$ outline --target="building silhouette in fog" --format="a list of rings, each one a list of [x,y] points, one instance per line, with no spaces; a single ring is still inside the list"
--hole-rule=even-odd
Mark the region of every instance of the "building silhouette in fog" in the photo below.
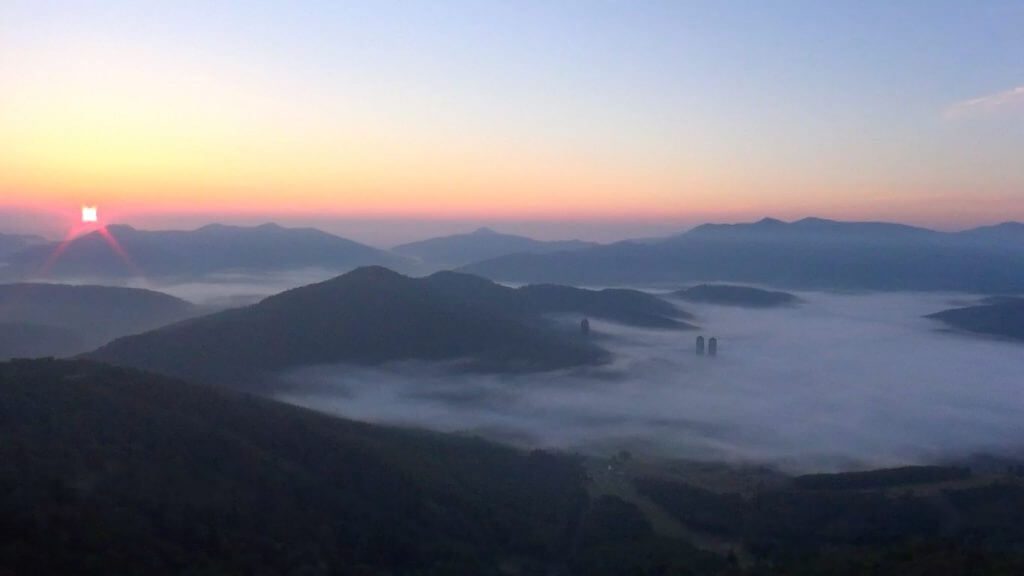
[[[703,335],[696,336],[696,355],[701,356],[717,356],[718,342],[717,337],[710,337],[707,341]]]
[[[580,331],[583,336],[588,336],[590,333],[590,324],[589,319],[585,318],[580,322]]]

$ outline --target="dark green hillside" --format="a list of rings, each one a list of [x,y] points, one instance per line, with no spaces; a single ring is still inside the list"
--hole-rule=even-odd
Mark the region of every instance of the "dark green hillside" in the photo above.
[[[397,360],[465,360],[470,368],[500,371],[553,369],[599,362],[607,355],[599,348],[575,337],[558,334],[512,314],[448,297],[423,282],[379,267],[362,268],[328,281],[287,291],[249,307],[225,311],[141,335],[120,339],[90,354],[90,358],[172,375],[251,387],[254,377],[302,365],[341,363],[371,365]]]
[[[733,542],[744,551],[752,574],[830,574],[895,576],[905,574],[1018,574],[1024,567],[1024,526],[1015,518],[1024,507],[1024,482],[1011,475],[973,479],[965,468],[907,467],[898,469],[798,477],[786,486],[743,492],[718,492],[671,479],[644,477],[635,479],[636,488],[688,527]]]
[[[150,574],[493,573],[502,561],[537,567],[559,562],[566,554],[574,523],[585,503],[581,468],[574,460],[540,453],[526,454],[475,440],[373,427],[335,419],[269,401],[86,362],[26,361],[0,364],[0,524],[0,573]]]
[[[1018,516],[1024,507],[1022,479],[1013,476],[953,478],[936,468],[818,477],[808,491],[796,481],[732,492],[713,492],[669,476],[629,478],[617,469],[590,477],[578,458],[542,452],[527,453],[474,439],[380,427],[342,420],[247,395],[84,361],[30,360],[0,364],[0,574],[314,574],[635,575],[756,576],[772,574],[911,575],[1014,575],[1024,569],[1024,530]],[[619,489],[620,495],[601,494],[622,481]],[[711,540],[718,552],[701,552]]]

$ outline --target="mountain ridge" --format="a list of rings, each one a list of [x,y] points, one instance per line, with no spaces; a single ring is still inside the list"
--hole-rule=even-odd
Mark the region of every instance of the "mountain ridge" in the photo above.
[[[193,277],[229,271],[273,272],[292,269],[315,268],[342,270],[364,265],[383,264],[400,267],[407,265],[402,257],[314,228],[288,228],[272,223],[249,227],[213,223],[193,230],[141,230],[125,224],[109,225],[104,231],[119,245],[114,247],[102,231],[93,231],[75,238],[59,248],[57,243],[29,247],[11,255],[6,274],[24,278],[48,277],[119,278],[143,275],[150,277]]]
[[[1024,241],[1008,242],[883,222],[846,222],[810,218],[791,223],[770,219],[753,223],[697,226],[693,230],[652,243],[619,242],[568,253],[509,255],[465,266],[458,270],[508,282],[551,283],[606,286],[690,282],[712,282],[771,285],[782,288],[819,289],[956,291],[990,293],[1024,291]]]
[[[301,366],[321,364],[376,365],[397,360],[460,361],[469,369],[491,371],[546,370],[601,363],[608,353],[576,335],[561,334],[525,318],[490,307],[475,306],[434,290],[427,282],[402,275],[381,266],[363,267],[330,280],[289,290],[267,298],[253,305],[196,318],[140,335],[119,339],[88,354],[89,358],[207,382],[219,380],[236,384]]]
[[[471,232],[431,238],[399,245],[392,248],[395,253],[418,260],[430,270],[454,268],[474,262],[503,255],[518,253],[541,253],[578,250],[596,245],[595,243],[576,240],[542,241],[524,236],[502,233],[487,227],[481,227]]]
[[[20,332],[32,334],[34,345],[30,348],[22,348],[20,355],[32,350],[31,356],[62,356],[86,352],[115,338],[147,331],[200,314],[200,309],[188,302],[163,293],[144,289],[120,287],[39,283],[0,284],[0,322],[12,326],[21,326]],[[46,334],[56,337],[51,346],[46,345]]]

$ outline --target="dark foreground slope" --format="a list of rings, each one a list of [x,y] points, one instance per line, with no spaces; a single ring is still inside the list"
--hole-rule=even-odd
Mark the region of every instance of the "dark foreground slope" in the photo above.
[[[689,566],[711,570],[722,563],[680,543],[670,546],[655,536],[635,507],[610,499],[588,502],[583,469],[575,459],[538,452],[528,454],[476,440],[370,426],[336,419],[262,399],[87,362],[42,360],[0,363],[0,574],[582,574],[655,573],[655,566]]]
[[[754,574],[871,576],[944,575],[1012,575],[1024,571],[1024,528],[1015,516],[1024,505],[1024,482],[1017,467],[1009,473],[974,475],[967,468],[930,466],[838,474],[821,474],[794,478],[773,486],[736,489],[714,485],[700,485],[662,477],[637,477],[633,482],[637,490],[689,528],[739,546]]]
[[[328,281],[287,291],[252,306],[229,310],[114,342],[88,355],[93,359],[206,381],[250,387],[257,376],[299,366],[336,363],[371,365],[400,360],[465,361],[469,368],[499,371],[542,370],[589,364],[603,360],[606,353],[586,340],[556,332],[512,314],[468,304],[431,288],[429,284],[379,267],[362,268]]]
[[[928,317],[941,321],[958,330],[1018,340],[1024,340],[1024,298],[993,298],[980,305],[952,309],[929,315]]]
[[[740,471],[731,481],[719,473],[686,472],[685,465],[622,467],[622,460],[591,463],[589,476],[577,458],[542,452],[527,453],[473,439],[358,424],[247,395],[84,361],[31,360],[0,364],[0,574],[276,574],[673,575],[709,576],[835,574],[844,576],[1017,575],[1024,569],[1024,535],[1018,513],[1024,505],[1022,479],[1013,475],[975,476],[960,468],[927,468],[771,480],[763,486],[752,484],[763,476]],[[722,556],[696,550],[689,542],[718,549]]]
[[[747,286],[703,284],[675,292],[671,295],[688,301],[733,306],[757,308],[766,308],[796,305],[800,300],[794,295],[786,292],[765,290]]]
[[[0,359],[16,356],[59,356],[81,353],[106,343],[115,338],[147,331],[199,314],[198,308],[185,301],[162,293],[147,290],[101,286],[78,286],[55,284],[26,284],[0,284],[0,334],[6,335],[10,342],[7,354],[0,345]]]

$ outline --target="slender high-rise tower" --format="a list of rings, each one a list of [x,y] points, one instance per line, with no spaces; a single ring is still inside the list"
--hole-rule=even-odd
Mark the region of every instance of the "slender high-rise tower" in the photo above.
[[[583,318],[580,324],[580,331],[583,336],[589,336],[590,332],[590,326],[589,319]]]
[[[705,340],[703,336],[697,336],[696,341],[696,354],[699,356],[703,356],[705,353]]]
[[[711,337],[708,341],[708,355],[713,357],[717,355],[717,342],[718,342],[716,337]]]

